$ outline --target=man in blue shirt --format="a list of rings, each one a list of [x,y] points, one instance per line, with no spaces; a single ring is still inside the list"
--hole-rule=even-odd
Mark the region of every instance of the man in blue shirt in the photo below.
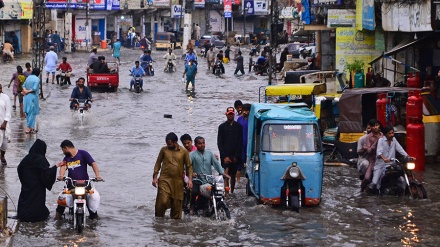
[[[189,62],[189,64],[185,66],[185,69],[182,77],[184,78],[186,73],[186,90],[188,90],[188,86],[191,81],[192,87],[193,92],[195,89],[195,77],[197,73],[197,65],[195,64],[193,59],[192,58]]]
[[[185,66],[188,65],[190,60],[194,60],[193,61],[197,66],[197,56],[193,53],[193,49],[189,49],[188,52],[185,57]]]
[[[202,136],[197,136],[194,141],[197,148],[198,149],[190,153],[190,157],[193,168],[193,184],[191,196],[191,202],[190,207],[193,214],[194,205],[196,197],[200,194],[200,185],[208,183],[205,176],[198,176],[201,174],[212,175],[212,167],[214,167],[217,172],[221,175],[226,176],[224,177],[230,178],[228,175],[224,174],[224,170],[219,163],[218,158],[210,151],[205,149],[205,140]]]
[[[153,60],[151,56],[151,51],[149,50],[145,50],[141,60],[142,60],[141,63],[142,63],[142,67],[146,74],[151,75],[151,71],[150,73],[148,66],[147,68],[148,63],[153,62]]]
[[[91,92],[88,87],[84,85],[85,81],[84,77],[80,77],[77,81],[77,86],[73,89],[70,100],[71,101],[70,108],[76,110],[78,105],[78,100],[85,100],[86,102],[85,107],[87,111],[91,106],[91,102],[93,102],[93,100]]]
[[[256,64],[258,66],[257,75],[262,75],[264,70],[263,70],[267,65],[267,59],[263,55],[261,56],[257,59]]]
[[[142,91],[143,89],[143,82],[142,75],[143,77],[146,73],[145,70],[141,67],[139,65],[139,61],[135,61],[135,66],[133,66],[131,70],[131,74],[133,77],[131,81],[130,82],[130,89],[128,90],[132,91],[132,88],[135,82],[135,79],[138,75],[140,78],[140,87]]]

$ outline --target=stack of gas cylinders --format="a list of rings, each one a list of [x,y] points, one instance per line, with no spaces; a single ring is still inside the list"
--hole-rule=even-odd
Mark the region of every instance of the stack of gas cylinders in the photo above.
[[[424,125],[422,121],[423,115],[423,102],[420,90],[408,91],[408,100],[406,104],[406,150],[409,156],[416,158],[415,164],[416,164],[415,170],[420,171],[424,170],[425,156],[425,133]],[[385,93],[379,94],[376,102],[377,120],[384,126],[396,122],[395,115],[391,113],[391,98]],[[389,117],[387,118],[387,113]]]
[[[418,171],[423,171],[425,162],[425,130],[424,125],[422,121],[423,115],[423,101],[421,96],[421,92],[417,90],[418,91],[408,91],[408,100],[406,104],[406,141],[407,145],[406,150],[409,156],[416,158],[415,165],[416,163],[415,170]]]

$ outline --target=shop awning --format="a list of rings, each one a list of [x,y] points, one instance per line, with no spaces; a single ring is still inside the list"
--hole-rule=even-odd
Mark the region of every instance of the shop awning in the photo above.
[[[265,90],[266,96],[277,96],[298,95],[316,95],[324,93],[326,93],[326,84],[324,83],[315,83],[311,84],[297,84],[266,86]]]
[[[406,39],[390,50],[377,57],[370,62],[369,63],[369,64],[373,64],[374,63],[385,56],[390,56],[394,55],[399,52],[404,50],[415,45],[428,38],[432,36],[431,35],[427,35],[417,40]]]

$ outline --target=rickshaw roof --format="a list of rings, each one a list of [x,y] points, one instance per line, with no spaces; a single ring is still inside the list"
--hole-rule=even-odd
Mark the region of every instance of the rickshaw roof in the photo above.
[[[266,86],[265,91],[266,96],[274,96],[297,95],[316,95],[326,93],[326,84],[324,83],[309,83],[305,84],[286,84],[280,85]]]
[[[168,38],[176,35],[173,34],[175,33],[167,32],[157,32],[156,35],[156,39],[160,38],[162,36],[164,39],[165,37]]]
[[[339,122],[338,126],[340,132],[346,133],[355,132],[359,133],[363,131],[362,122],[363,122],[362,115],[363,111],[362,98],[363,95],[369,94],[394,93],[407,93],[410,91],[420,91],[421,88],[392,87],[391,87],[376,87],[372,88],[367,88],[345,89],[343,92],[338,104],[339,112]],[[370,105],[365,107],[371,107]],[[374,102],[374,107],[376,107]]]
[[[250,115],[254,117],[263,121],[268,120],[284,120],[307,121],[317,121],[317,117],[315,115],[308,107],[305,103],[283,104],[275,104],[257,103],[253,103],[251,109]],[[254,121],[251,118],[250,121]]]

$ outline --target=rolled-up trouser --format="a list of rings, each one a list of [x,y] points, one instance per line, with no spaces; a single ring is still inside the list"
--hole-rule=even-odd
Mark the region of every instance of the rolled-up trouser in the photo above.
[[[374,164],[369,164],[364,175],[364,178],[361,184],[361,191],[363,191],[366,187],[367,185],[371,183],[373,174]]]
[[[158,217],[164,217],[165,213],[168,208],[171,208],[170,214],[170,218],[177,219],[181,219],[182,215],[182,208],[183,200],[179,200],[172,198],[170,194],[160,189],[160,186],[158,189],[155,206],[155,216]]]
[[[369,161],[368,160],[363,158],[359,158],[358,162],[357,163],[357,168],[360,173],[360,174],[364,175],[365,174],[367,170],[369,165]]]

